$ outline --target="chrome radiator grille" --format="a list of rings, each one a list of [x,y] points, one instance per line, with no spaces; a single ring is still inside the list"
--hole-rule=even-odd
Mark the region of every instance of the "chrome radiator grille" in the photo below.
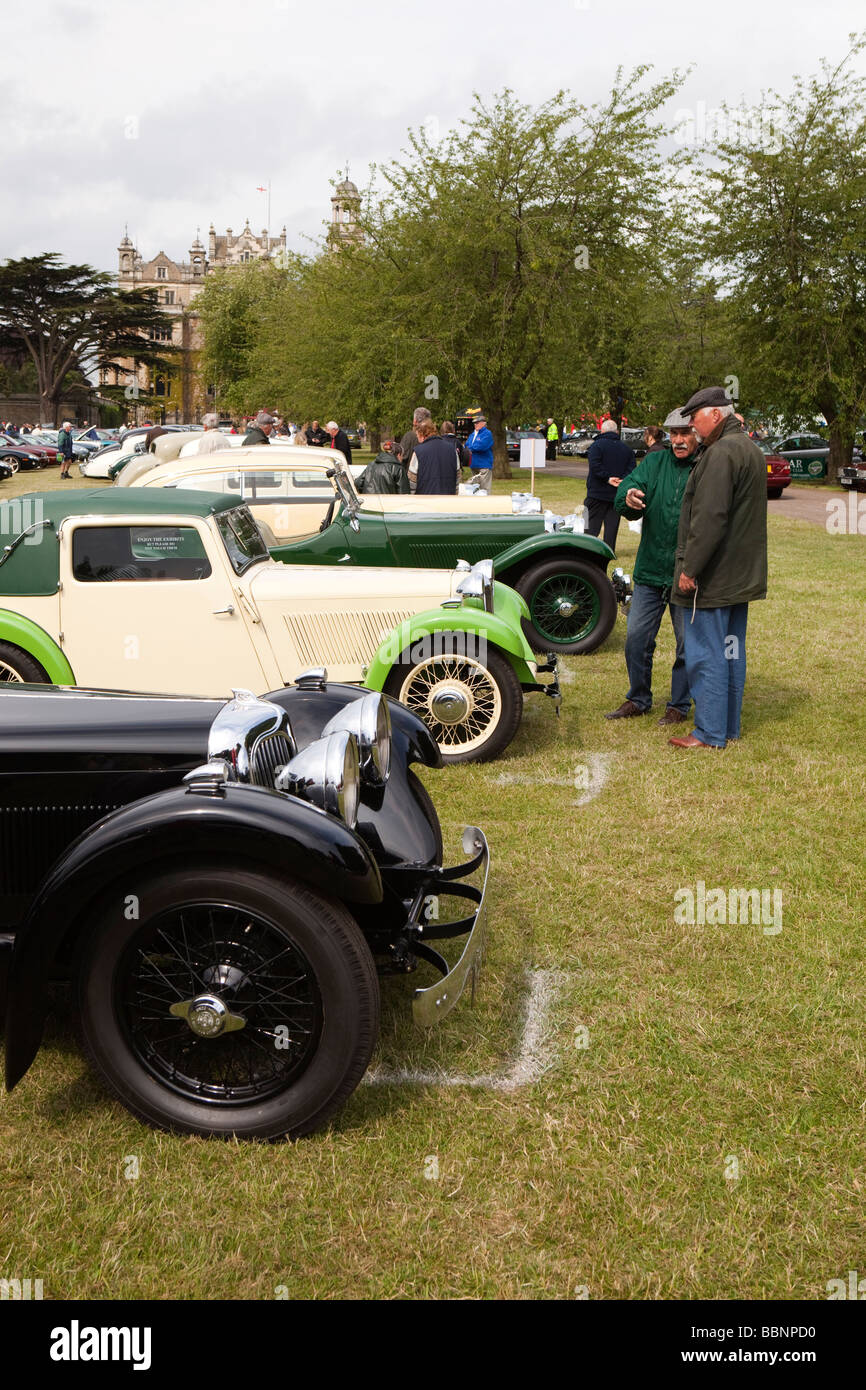
[[[273,788],[276,768],[290,761],[293,755],[293,750],[289,741],[283,734],[278,733],[261,738],[254,748],[251,760],[251,783],[256,786]]]

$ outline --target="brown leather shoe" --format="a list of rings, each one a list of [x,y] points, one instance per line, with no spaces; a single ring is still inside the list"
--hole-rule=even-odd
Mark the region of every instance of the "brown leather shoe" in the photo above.
[[[696,738],[693,733],[683,737],[673,737],[668,740],[669,744],[676,747],[688,749],[711,749],[714,751],[723,751],[715,746],[707,744]]]
[[[605,719],[615,719],[635,717],[647,714],[651,711],[647,709],[642,709],[636,705],[633,701],[627,700],[615,710],[604,715]]]
[[[657,721],[660,726],[673,725],[686,721],[687,716],[674,707],[668,706],[664,716]]]

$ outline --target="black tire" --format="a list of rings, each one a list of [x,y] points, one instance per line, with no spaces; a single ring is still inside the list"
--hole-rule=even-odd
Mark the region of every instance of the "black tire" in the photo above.
[[[21,648],[0,640],[0,684],[9,683],[27,683],[50,684],[47,673],[37,661]]]
[[[767,488],[767,495],[769,499],[780,499],[783,493],[783,488],[779,487]]]
[[[604,570],[593,564],[563,557],[532,565],[513,585],[526,601],[530,611],[529,623],[523,623],[527,638],[536,651],[563,654],[587,654],[599,648],[610,633],[616,621],[617,607],[613,588]],[[573,605],[573,612],[556,612],[559,604]],[[508,582],[507,571],[502,577]]]
[[[420,659],[404,653],[392,669],[384,688],[385,693],[403,702],[427,724],[440,749],[444,763],[483,762],[497,758],[513,739],[522,717],[523,692],[512,666],[497,650],[487,647],[483,650],[472,633],[442,632],[429,637],[430,653]],[[454,688],[469,707],[464,717],[449,721],[438,719],[431,708],[434,697]]]
[[[155,1128],[215,1137],[272,1140],[303,1135],[323,1126],[356,1088],[367,1069],[379,1032],[379,986],[371,953],[353,918],[339,902],[323,897],[298,882],[245,867],[197,867],[153,873],[137,885],[126,884],[100,901],[79,955],[77,974],[83,1048],[97,1072],[129,1111]],[[170,1008],[212,994],[244,1026],[205,1037]],[[138,901],[138,920],[125,920],[131,892]],[[204,1022],[214,1021],[205,1005]]]

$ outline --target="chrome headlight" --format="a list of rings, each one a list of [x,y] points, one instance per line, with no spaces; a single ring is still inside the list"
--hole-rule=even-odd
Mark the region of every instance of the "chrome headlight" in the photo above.
[[[464,598],[469,597],[482,599],[485,611],[492,613],[494,609],[494,563],[492,559],[484,559],[471,566],[468,576],[458,583],[456,592]],[[456,568],[461,569],[460,563]]]
[[[273,788],[276,769],[296,755],[297,747],[286,712],[275,704],[258,698],[249,691],[240,689],[233,692],[233,699],[222,708],[214,720],[209,733],[207,754],[209,763],[224,761],[228,768],[230,780]]]
[[[341,729],[308,745],[278,772],[275,785],[278,791],[285,792],[309,802],[320,810],[340,817],[350,828],[354,828],[357,820],[360,791],[360,780],[358,742],[354,734]]]
[[[355,735],[358,743],[361,779],[375,786],[384,786],[390,774],[391,756],[391,717],[387,699],[382,695],[374,692],[348,704],[328,721],[322,731],[322,738],[339,731],[347,731]]]

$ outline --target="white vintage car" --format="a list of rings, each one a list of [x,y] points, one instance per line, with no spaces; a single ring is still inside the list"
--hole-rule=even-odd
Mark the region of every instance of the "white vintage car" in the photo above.
[[[116,478],[117,486],[196,486],[190,481],[201,468],[209,471],[221,463],[230,468],[243,459],[245,471],[261,471],[263,454],[267,459],[267,470],[275,473],[288,470],[295,474],[305,471],[310,475],[302,485],[309,500],[330,499],[334,493],[333,483],[326,477],[330,469],[337,469],[348,478],[351,491],[357,496],[353,481],[365,470],[362,464],[348,465],[342,452],[325,447],[294,446],[280,439],[267,446],[253,446],[239,454],[235,452],[242,442],[242,436],[224,436],[219,449],[204,455],[198,453],[200,437],[169,435],[156,440],[154,451],[126,465]],[[418,496],[414,494],[363,494],[363,505],[367,511],[389,512],[422,511],[429,513],[481,515],[538,514],[541,510],[541,499],[516,492],[508,496],[462,492],[456,496]],[[296,497],[294,487],[289,486],[286,500]]]
[[[521,627],[528,610],[524,601],[505,585],[494,583],[492,560],[448,570],[382,567],[347,570],[333,565],[286,565],[273,560],[250,511],[238,499],[205,492],[107,489],[25,495],[0,510],[0,679],[222,698],[234,687],[273,691],[308,668],[327,668],[333,680],[360,683],[400,698],[425,720],[447,761],[474,761],[496,756],[512,740],[520,721],[524,690],[558,694],[558,687],[538,685],[536,660]]]

